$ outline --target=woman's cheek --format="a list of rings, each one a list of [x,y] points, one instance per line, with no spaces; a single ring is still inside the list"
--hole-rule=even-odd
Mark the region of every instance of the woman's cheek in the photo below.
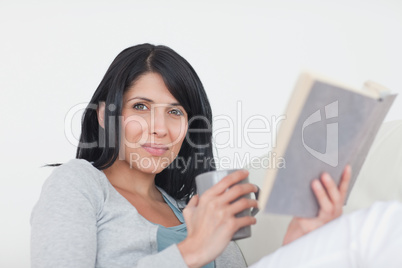
[[[126,124],[123,125],[124,129],[125,130],[121,133],[124,133],[124,137],[122,137],[122,139],[125,143],[125,145],[130,145],[131,147],[129,148],[132,148],[139,144],[146,143],[147,141],[148,136],[147,132],[148,130],[148,126],[145,120],[135,120],[131,119],[130,121],[126,121]]]
[[[186,121],[182,121],[185,119],[183,119],[178,122],[174,122],[176,123],[174,127],[172,129],[171,139],[171,143],[174,145],[179,144],[180,147],[186,135],[188,126]]]

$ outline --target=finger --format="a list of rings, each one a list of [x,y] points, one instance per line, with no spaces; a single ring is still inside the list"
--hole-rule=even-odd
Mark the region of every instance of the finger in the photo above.
[[[258,206],[258,201],[257,201],[253,199],[243,198],[231,204],[227,209],[227,210],[230,214],[231,215],[235,215],[247,209],[253,208],[257,208]]]
[[[314,180],[312,184],[313,191],[316,197],[320,207],[320,212],[331,213],[333,209],[333,206],[329,198],[327,193],[319,180]]]
[[[351,178],[351,166],[349,165],[347,165],[343,173],[340,185],[339,184],[339,189],[342,200],[344,201],[346,197],[348,190]]]
[[[229,224],[228,228],[234,233],[235,232],[241,228],[246,226],[253,225],[256,223],[256,218],[251,216],[244,216],[246,217],[241,217],[232,219],[232,221],[229,221]]]
[[[321,178],[321,179],[326,190],[328,194],[330,199],[334,205],[338,207],[342,205],[341,195],[339,190],[337,186],[334,181],[329,174],[325,173],[324,173]]]
[[[220,200],[224,203],[228,204],[245,195],[249,194],[253,192],[257,192],[258,190],[257,186],[253,184],[247,183],[245,184],[238,184],[233,186],[223,194],[220,198]]]
[[[238,182],[239,182],[247,177],[249,173],[247,170],[238,170],[226,176],[220,181],[204,193],[205,196],[205,194],[214,196],[219,195],[226,191],[229,187]]]

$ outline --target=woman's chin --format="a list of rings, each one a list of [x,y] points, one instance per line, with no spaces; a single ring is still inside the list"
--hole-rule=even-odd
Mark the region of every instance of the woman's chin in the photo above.
[[[150,174],[155,174],[155,175],[163,171],[170,163],[160,163],[156,165],[152,164],[150,165],[146,165],[136,162],[135,163],[131,163],[130,167],[133,169],[135,169],[143,173]]]

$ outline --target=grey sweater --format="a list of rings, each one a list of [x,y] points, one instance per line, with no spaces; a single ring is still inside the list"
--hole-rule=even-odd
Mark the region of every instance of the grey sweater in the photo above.
[[[112,186],[105,175],[86,160],[78,159],[73,159],[54,170],[43,186],[40,198],[32,211],[31,220],[31,268],[42,267],[62,268],[67,267],[82,268],[97,267],[111,268],[124,267],[137,268],[170,267],[187,267],[176,244],[171,246],[160,252],[157,251],[157,230],[158,226],[153,224],[140,215],[135,208],[122,196]],[[224,252],[215,260],[216,268],[229,267],[247,267],[241,253],[235,242],[231,242]],[[160,189],[163,194],[175,205],[175,200]]]

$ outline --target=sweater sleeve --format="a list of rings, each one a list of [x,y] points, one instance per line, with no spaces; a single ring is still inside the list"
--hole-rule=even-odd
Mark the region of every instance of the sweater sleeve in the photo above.
[[[69,168],[67,163],[54,170],[48,179],[44,183],[40,197],[31,214],[31,267],[95,267],[96,259],[97,237],[96,215],[101,208],[97,197],[100,193],[95,190],[101,188],[96,185],[96,181],[89,178],[91,174],[87,172]],[[93,189],[93,191],[88,191],[88,189]]]
[[[56,267],[61,268],[67,267],[84,268],[103,266],[97,262],[97,219],[102,210],[104,195],[103,189],[96,177],[98,176],[88,164],[75,168],[67,163],[55,169],[43,185],[40,197],[31,214],[31,268],[39,268]],[[179,250],[175,244],[160,252],[140,258],[135,266],[129,268],[187,267]]]

